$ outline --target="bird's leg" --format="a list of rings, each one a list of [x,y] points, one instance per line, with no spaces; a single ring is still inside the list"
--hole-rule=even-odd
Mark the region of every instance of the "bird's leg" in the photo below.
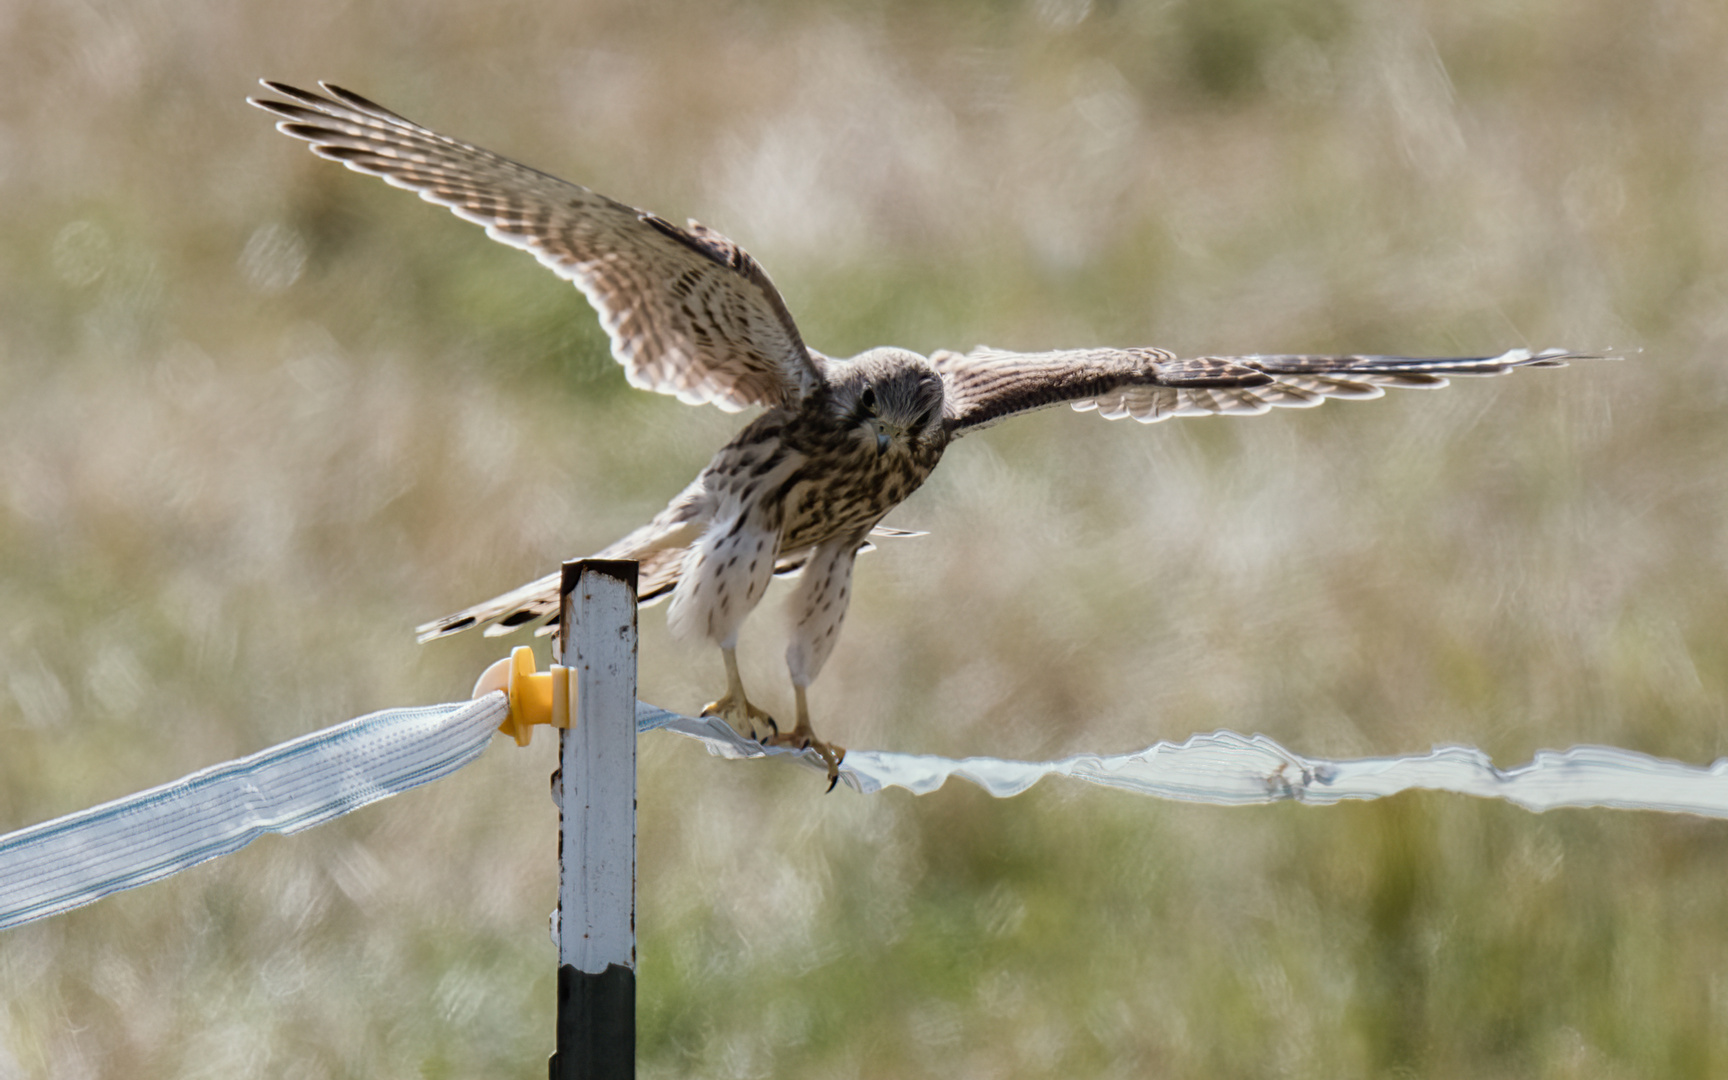
[[[720,716],[742,734],[747,731],[750,738],[756,738],[756,725],[759,720],[778,735],[778,726],[768,713],[750,703],[745,694],[735,655],[735,649],[722,647],[722,652],[729,688],[721,698],[705,706],[701,712],[701,716]]]
[[[816,751],[828,765],[829,791],[833,790],[839,776],[839,766],[845,755],[845,749],[815,738],[810,722],[805,687],[794,683],[796,706],[796,724],[790,733],[777,731],[771,737],[761,740],[765,745],[787,745],[800,749],[810,749]]]

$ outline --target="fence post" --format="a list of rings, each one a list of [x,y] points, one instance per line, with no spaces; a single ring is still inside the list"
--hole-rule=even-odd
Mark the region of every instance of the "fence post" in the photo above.
[[[572,727],[560,733],[560,770],[553,785],[560,812],[560,893],[557,927],[559,955],[556,1049],[549,1062],[550,1080],[633,1080],[635,1073],[635,990],[637,563],[628,561],[580,560],[563,564],[559,639],[562,663],[572,670]]]

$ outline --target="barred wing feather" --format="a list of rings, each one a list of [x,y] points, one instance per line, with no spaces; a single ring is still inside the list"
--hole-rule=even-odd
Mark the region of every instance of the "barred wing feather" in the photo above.
[[[1554,349],[1536,353],[1520,348],[1491,357],[1423,358],[1355,355],[1347,356],[1282,355],[1180,359],[1161,349],[1092,349],[1017,354],[981,346],[970,353],[939,352],[931,357],[949,392],[948,423],[956,436],[1023,412],[1065,403],[1079,411],[1096,411],[1107,419],[1133,418],[1147,424],[1178,416],[1257,415],[1276,407],[1307,409],[1328,398],[1363,399],[1380,397],[1387,387],[1440,389],[1450,377],[1499,375],[1519,367],[1553,367],[1590,356]]]
[[[522,249],[580,289],[599,314],[615,355],[633,385],[734,412],[752,405],[794,405],[823,382],[820,361],[805,346],[780,294],[757,262],[725,236],[692,221],[686,230],[654,215],[421,126],[352,92],[321,82],[327,97],[266,79],[264,86],[290,100],[248,99],[253,105],[282,117],[277,129],[311,143],[313,152],[412,192],[484,227],[491,238]]]

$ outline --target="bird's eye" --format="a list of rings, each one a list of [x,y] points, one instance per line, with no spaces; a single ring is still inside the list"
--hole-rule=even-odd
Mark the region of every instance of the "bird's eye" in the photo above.
[[[876,396],[873,387],[866,387],[860,396],[859,401],[860,406],[866,411],[870,412],[874,412],[876,407]]]

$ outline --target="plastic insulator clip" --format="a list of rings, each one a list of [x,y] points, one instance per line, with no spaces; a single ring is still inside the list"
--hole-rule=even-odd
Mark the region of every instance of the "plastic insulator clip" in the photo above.
[[[496,661],[484,671],[475,685],[471,698],[476,699],[500,690],[508,696],[509,714],[498,729],[515,740],[520,747],[530,744],[533,726],[543,724],[563,729],[571,727],[573,684],[568,667],[553,664],[547,672],[536,672],[532,647],[517,646],[509,657]]]

